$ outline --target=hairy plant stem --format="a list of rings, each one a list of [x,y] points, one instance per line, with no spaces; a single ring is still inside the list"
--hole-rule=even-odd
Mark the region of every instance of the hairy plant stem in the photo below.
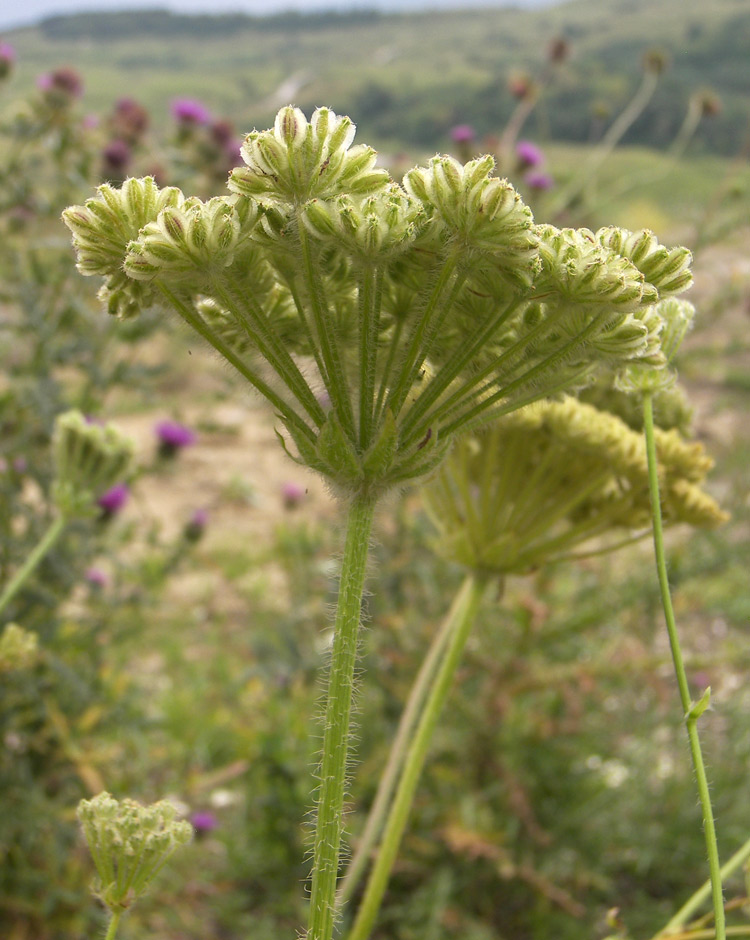
[[[422,663],[412,687],[393,740],[386,765],[379,782],[377,792],[355,852],[346,870],[337,894],[337,904],[338,910],[351,897],[367,864],[373,847],[382,832],[382,825],[401,770],[409,743],[423,703],[435,674],[450,633],[452,623],[447,617],[436,634]]]
[[[113,912],[112,914],[104,940],[114,940],[121,920],[122,914]]]
[[[355,439],[355,427],[350,393],[345,371],[343,366],[331,317],[325,298],[325,294],[319,271],[314,259],[309,237],[300,218],[298,218],[298,227],[301,251],[302,270],[315,325],[316,336],[326,371],[329,395],[343,427],[352,443]]]
[[[372,440],[375,385],[377,364],[378,341],[383,285],[383,270],[369,265],[362,269],[359,285],[359,343],[360,365],[359,414],[359,444],[362,452],[366,451]]]
[[[210,328],[195,310],[191,308],[165,286],[158,284],[162,293],[179,315],[246,379],[254,388],[268,400],[288,426],[293,427],[312,442],[316,440],[314,433],[292,408],[219,337]]]
[[[449,637],[439,669],[433,681],[411,744],[407,753],[401,777],[387,820],[375,863],[369,877],[365,893],[352,928],[346,940],[367,940],[375,922],[408,818],[416,789],[437,722],[450,689],[467,640],[475,621],[481,599],[488,583],[487,578],[477,573],[469,573],[454,601],[447,618],[450,624]]]
[[[61,513],[52,522],[42,537],[13,577],[8,582],[0,597],[0,612],[2,612],[25,583],[45,556],[53,546],[63,531],[67,523],[66,517]]]
[[[700,745],[697,722],[702,710],[692,702],[681,650],[669,585],[664,544],[654,427],[652,392],[643,394],[644,426],[648,464],[649,486],[652,510],[654,548],[662,603],[669,638],[669,642],[688,736],[703,816],[704,832],[708,856],[715,925],[716,940],[724,940],[726,933],[722,883],[716,834],[708,783]]]
[[[335,623],[324,718],[324,731],[313,855],[311,897],[307,940],[331,940],[334,927],[336,890],[343,828],[343,807],[345,794],[352,699],[359,627],[370,536],[377,498],[370,493],[360,493],[353,497],[349,506]]]
[[[685,903],[662,929],[654,936],[654,940],[678,933],[683,926],[687,923],[694,912],[699,909],[712,892],[712,884],[709,878]],[[721,868],[720,875],[723,884],[750,856],[750,839],[748,839]]]

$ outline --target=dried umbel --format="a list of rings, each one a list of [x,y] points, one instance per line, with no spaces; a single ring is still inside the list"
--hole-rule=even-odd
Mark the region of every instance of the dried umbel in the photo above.
[[[88,421],[80,412],[73,410],[60,415],[56,421],[53,441],[56,476],[53,491],[53,499],[63,518],[88,513],[95,509],[96,499],[124,478],[129,471],[133,453],[133,442],[111,425],[101,425]]]
[[[620,418],[568,397],[562,401],[539,403],[497,421],[486,434],[463,437],[437,474],[424,488],[426,507],[439,532],[437,552],[473,570],[500,574],[521,573],[594,545],[597,550],[618,544],[626,535],[647,529],[651,518],[646,451],[643,435],[631,429]],[[728,517],[700,486],[712,464],[700,444],[687,441],[675,429],[656,433],[665,522],[672,524],[684,523],[701,528],[713,528]]]
[[[604,363],[614,370],[635,361],[647,371],[665,364],[660,344],[664,327],[655,304],[690,283],[688,251],[661,247],[651,233],[607,229],[597,233],[535,225],[530,211],[508,181],[492,176],[493,160],[488,155],[463,164],[441,155],[407,173],[402,188],[375,164],[374,150],[353,144],[353,122],[322,107],[308,120],[297,108],[282,108],[271,130],[249,134],[242,149],[245,166],[232,171],[229,194],[203,202],[173,189],[159,190],[153,180],[127,180],[121,190],[102,186],[94,199],[63,214],[77,245],[79,271],[106,277],[102,297],[111,312],[125,317],[157,302],[176,311],[269,400],[284,427],[283,443],[298,460],[323,474],[340,494],[376,493],[428,474],[443,458],[455,434],[553,394],[583,386]],[[331,405],[321,408],[321,393]]]
[[[145,806],[131,799],[116,800],[106,791],[89,800],[82,800],[78,807],[77,814],[97,871],[97,879],[94,889],[96,895],[115,916],[129,909],[147,890],[151,882],[179,846],[187,844],[193,836],[192,826],[186,821],[178,819],[175,807],[166,800]]]

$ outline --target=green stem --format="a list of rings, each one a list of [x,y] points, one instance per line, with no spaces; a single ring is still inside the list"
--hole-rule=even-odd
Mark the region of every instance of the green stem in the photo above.
[[[430,684],[434,676],[449,636],[452,623],[447,617],[434,638],[413,684],[395,736],[393,740],[385,769],[380,779],[376,795],[355,852],[349,864],[337,894],[337,909],[341,908],[351,897],[367,864],[373,847],[382,830],[382,823],[390,803],[413,731]]]
[[[368,550],[376,499],[371,494],[359,494],[352,500],[349,510],[336,614],[324,720],[323,752],[320,768],[316,829],[314,841],[311,898],[307,940],[331,940],[334,928],[336,885],[338,875],[343,822],[343,807],[345,795],[351,709],[358,636]]]
[[[688,682],[681,651],[669,586],[664,545],[653,415],[653,401],[651,392],[643,395],[644,425],[648,463],[649,485],[652,509],[654,547],[661,597],[675,672],[688,735],[703,816],[705,838],[709,863],[716,936],[717,940],[724,940],[726,934],[722,884],[717,841],[708,783],[702,755],[697,726],[698,717],[690,697]]]
[[[335,410],[350,440],[355,441],[354,420],[350,393],[338,346],[330,312],[327,307],[324,290],[311,248],[309,237],[301,220],[297,219],[302,259],[302,269],[313,315],[318,343],[325,366],[328,383],[328,390]]]
[[[44,557],[49,551],[64,530],[67,520],[64,515],[58,515],[53,521],[35,547],[27,557],[25,561],[7,584],[0,597],[0,612],[2,612],[8,604],[22,587]]]
[[[469,573],[466,578],[448,614],[450,636],[439,670],[434,680],[406,759],[397,791],[388,818],[375,863],[370,875],[365,893],[355,921],[346,940],[367,940],[374,924],[399,847],[434,730],[453,681],[461,656],[475,619],[487,583],[485,579],[476,573]]]
[[[199,315],[163,284],[158,284],[160,290],[180,316],[200,335],[262,395],[270,402],[289,427],[293,427],[313,442],[317,439],[315,434],[292,408],[259,376],[218,336],[212,331]]]
[[[122,914],[113,912],[104,940],[114,940],[118,929]]]
[[[710,878],[700,887],[676,913],[664,927],[655,935],[654,940],[677,932],[702,905],[711,894],[712,886]],[[750,856],[750,839],[748,839],[721,868],[720,875],[723,884]]]
[[[378,338],[383,279],[382,271],[367,265],[362,271],[359,289],[359,309],[360,380],[359,401],[359,428],[360,448],[363,453],[369,446],[372,439]]]

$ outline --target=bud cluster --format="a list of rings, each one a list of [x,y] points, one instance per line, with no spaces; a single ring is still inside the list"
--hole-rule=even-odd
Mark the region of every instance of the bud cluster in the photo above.
[[[56,420],[53,442],[56,473],[53,496],[58,509],[65,517],[92,512],[96,498],[126,476],[129,470],[133,454],[133,443],[112,425],[101,425],[88,422],[80,412],[73,410],[60,415]]]
[[[154,877],[162,868],[176,848],[189,842],[194,831],[188,822],[177,819],[177,809],[165,800],[145,807],[132,799],[116,800],[106,791],[89,800],[82,800],[78,807],[77,814],[97,871],[95,893],[113,914],[120,914],[129,909],[135,901],[145,893]]]
[[[254,131],[247,136],[240,152],[247,166],[234,169],[228,185],[232,191],[261,200],[290,205],[300,205],[311,199],[331,199],[343,193],[361,196],[369,195],[386,186],[390,180],[385,170],[375,168],[376,152],[365,145],[351,146],[356,128],[348,117],[339,116],[326,108],[316,109],[309,123],[300,109],[289,106],[278,111],[273,130],[261,132]]]
[[[521,573],[601,538],[647,526],[650,518],[647,459],[644,438],[617,417],[569,397],[562,401],[538,403],[495,422],[487,434],[463,437],[424,491],[427,509],[440,534],[436,551],[467,567],[496,574]],[[657,431],[656,442],[665,521],[712,529],[728,518],[701,485],[712,464],[700,444],[685,441],[676,430]]]

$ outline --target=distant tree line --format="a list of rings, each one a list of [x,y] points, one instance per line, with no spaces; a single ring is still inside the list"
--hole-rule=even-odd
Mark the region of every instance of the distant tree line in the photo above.
[[[180,37],[212,37],[231,36],[240,31],[269,32],[293,32],[363,24],[377,20],[382,15],[376,10],[359,10],[348,12],[301,13],[293,11],[261,17],[244,14],[191,15],[175,14],[167,10],[139,10],[108,13],[85,13],[47,17],[38,26],[44,38],[63,40],[87,39],[110,40],[146,36],[175,38]]]

